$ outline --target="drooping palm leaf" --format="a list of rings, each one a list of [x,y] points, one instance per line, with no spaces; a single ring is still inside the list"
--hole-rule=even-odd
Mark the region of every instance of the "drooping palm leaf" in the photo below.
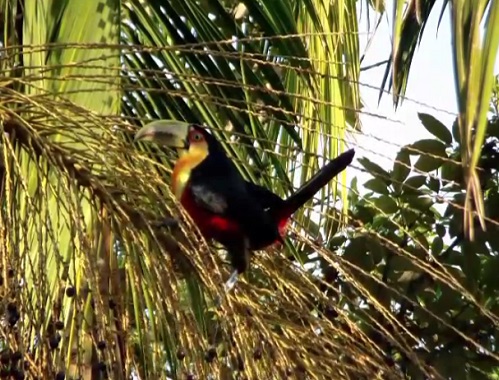
[[[402,378],[408,374],[438,378],[447,372],[440,357],[451,350],[448,336],[454,337],[469,357],[470,366],[482,361],[492,366],[498,359],[490,344],[460,325],[469,311],[486,326],[497,324],[494,290],[486,287],[485,305],[473,293],[477,263],[474,255],[465,255],[470,272],[457,270],[462,251],[483,250],[483,246],[444,247],[439,216],[431,200],[439,195],[440,180],[423,171],[425,163],[456,165],[446,152],[450,133],[437,128],[445,143],[441,157],[432,157],[425,143],[415,144],[420,156],[411,178],[410,152],[400,152],[392,172],[362,159],[361,163],[374,177],[369,186],[382,194],[360,196],[353,185],[348,228],[340,233],[340,212],[333,184],[296,216],[286,248],[256,253],[247,276],[217,310],[213,305],[229,272],[216,248],[207,246],[168,190],[172,151],[133,143],[131,136],[144,119],[166,117],[207,123],[222,141],[245,175],[283,194],[307,179],[323,161],[343,148],[347,124],[355,125],[360,103],[358,96],[358,35],[355,1],[255,2],[134,1],[122,2],[120,45],[108,40],[98,46],[56,47],[53,59],[40,58],[44,67],[30,67],[28,46],[22,51],[26,75],[19,80],[2,82],[2,126],[9,134],[3,137],[4,186],[2,210],[2,258],[25,265],[8,283],[16,292],[25,319],[19,325],[26,336],[2,324],[1,331],[16,351],[35,353],[29,371],[49,378],[60,369],[83,373],[88,378],[98,378],[105,365],[111,378],[129,378],[132,374],[145,379],[185,378],[190,373],[202,378],[284,378],[289,373],[298,378]],[[71,8],[54,8],[58,26],[66,22],[62,15],[74,8],[67,22],[86,44],[97,39],[100,22],[71,3]],[[54,332],[50,325],[54,318],[65,320],[59,350],[48,349]],[[29,248],[42,248],[22,256],[11,242],[32,232]],[[157,223],[168,215],[180,219],[179,229],[160,228]],[[103,92],[122,101],[122,114],[103,100]],[[10,54],[1,66],[11,75],[17,54]],[[56,292],[75,283],[77,296],[72,298]],[[58,33],[50,33],[49,41],[69,42]],[[14,39],[15,22],[8,22],[7,34]],[[485,252],[478,259],[487,263],[495,260]],[[38,258],[51,258],[52,262],[36,266]],[[42,338],[35,350],[32,343],[36,333]],[[13,14],[26,15],[6,2]],[[40,36],[45,35],[45,21],[40,21]],[[2,266],[2,279],[11,273]],[[19,278],[26,281],[22,287],[15,287]],[[42,69],[45,78],[32,75]],[[23,197],[29,185],[32,197]],[[443,142],[430,143],[441,150]],[[88,53],[90,61],[78,56]]]
[[[100,220],[98,203],[87,186],[75,183],[71,177],[100,166],[88,156],[90,147],[101,140],[104,131],[97,121],[97,115],[117,115],[119,111],[119,77],[116,69],[119,65],[119,52],[113,48],[88,48],[93,44],[117,45],[119,35],[119,1],[92,1],[83,3],[63,0],[26,1],[20,2],[4,1],[3,12],[14,14],[22,27],[15,30],[18,34],[6,33],[4,43],[8,47],[18,41],[24,43],[22,50],[13,47],[11,64],[24,66],[24,70],[9,89],[4,88],[8,102],[2,103],[3,128],[8,134],[3,137],[4,157],[7,176],[2,220],[8,228],[9,254],[5,264],[16,272],[16,281],[22,282],[25,291],[19,292],[12,301],[23,315],[18,323],[20,334],[25,340],[8,343],[26,345],[23,349],[33,351],[33,361],[45,361],[48,376],[66,368],[88,375],[91,371],[94,334],[93,312],[83,305],[93,298],[85,295],[84,289],[96,289],[99,281],[108,282],[109,270],[100,272],[102,277],[98,276],[89,263],[101,260],[107,267],[111,261],[112,236],[107,223]],[[56,343],[64,347],[59,355],[45,356]],[[76,289],[77,299],[64,296],[64,289]],[[63,321],[64,332],[54,332],[55,320]],[[78,357],[71,351],[80,346],[86,347]]]
[[[493,77],[499,42],[499,29],[498,22],[499,6],[495,0],[475,2],[465,1],[449,1],[445,0],[441,9],[441,17],[449,4],[451,12],[451,22],[453,41],[453,58],[455,69],[456,94],[459,106],[459,124],[461,135],[468,142],[462,145],[463,149],[461,159],[465,175],[468,180],[468,189],[469,197],[466,204],[465,221],[469,235],[473,236],[474,227],[472,222],[474,212],[479,213],[480,225],[484,227],[484,211],[481,191],[476,167],[484,140],[488,104],[492,93]],[[435,0],[415,1],[406,2],[402,0],[396,0],[394,4],[393,46],[390,64],[387,68],[382,86],[384,88],[390,72],[392,73],[389,84],[393,89],[394,102],[397,106],[405,94],[413,57],[426,25],[435,4]]]
[[[408,2],[396,0],[394,2],[393,16],[394,22],[393,31],[393,47],[390,58],[390,63],[387,67],[381,89],[385,88],[387,79],[389,79],[388,89],[393,91],[393,101],[396,106],[403,101],[403,97],[406,91],[412,60],[423,34],[431,12],[435,4],[435,0],[413,1]],[[380,91],[380,99],[384,91]],[[442,13],[445,8],[445,4],[442,11]]]
[[[488,110],[494,82],[494,66],[497,59],[499,44],[499,1],[495,0],[472,3],[457,0],[452,2],[452,20],[454,43],[453,60],[456,73],[455,81],[460,114],[458,120],[462,144],[461,158],[467,183],[467,196],[464,219],[465,229],[472,238],[474,234],[474,212],[477,212],[481,227],[485,229],[483,196],[477,171],[477,167],[485,137],[487,125]],[[482,42],[482,24],[483,20],[484,36]]]

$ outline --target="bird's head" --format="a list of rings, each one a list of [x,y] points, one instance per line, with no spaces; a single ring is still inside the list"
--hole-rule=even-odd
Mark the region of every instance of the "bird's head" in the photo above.
[[[180,154],[200,155],[206,157],[212,151],[219,148],[219,144],[211,134],[204,128],[198,125],[175,120],[158,120],[147,124],[139,130],[135,136],[135,141],[149,141],[170,147],[178,149]]]

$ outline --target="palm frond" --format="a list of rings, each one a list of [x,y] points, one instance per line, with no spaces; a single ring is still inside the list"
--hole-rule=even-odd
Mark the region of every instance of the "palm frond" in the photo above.
[[[459,152],[466,140],[431,116],[420,114],[421,122],[434,137],[401,148],[392,168],[387,169],[362,157],[358,162],[371,178],[360,193],[355,182],[340,192],[334,192],[344,177],[329,186],[294,217],[285,248],[254,253],[251,269],[218,309],[216,303],[229,272],[222,249],[205,241],[172,195],[169,184],[173,159],[171,150],[132,143],[135,130],[148,118],[170,118],[205,123],[223,144],[245,177],[286,195],[308,178],[322,163],[351,144],[360,133],[359,56],[356,2],[347,0],[328,3],[312,0],[275,2],[169,1],[82,2],[54,0],[16,2],[4,0],[3,43],[0,112],[2,143],[0,230],[1,251],[0,310],[5,317],[0,327],[1,371],[20,372],[19,352],[31,377],[51,378],[63,370],[68,378],[109,376],[115,379],[228,378],[287,378],[336,379],[430,377],[439,379],[491,374],[499,359],[494,346],[497,322],[497,288],[492,269],[497,266],[498,197],[495,187],[497,120],[488,120],[488,155],[479,162],[480,185],[484,185],[487,231],[477,231],[475,242],[466,241],[463,228],[464,181],[460,171]],[[160,227],[166,216],[180,220],[178,228]],[[383,10],[384,1],[368,1]]]
[[[119,66],[119,53],[116,49],[84,48],[84,45],[106,43],[110,46],[119,42],[119,2],[89,1],[81,4],[70,1],[48,1],[27,1],[12,7],[13,2],[4,2],[4,11],[15,10],[17,17],[22,17],[22,50],[13,48],[9,70],[20,64],[24,69],[20,76],[12,77],[12,86],[2,89],[8,101],[2,104],[3,128],[8,135],[3,136],[4,160],[8,181],[5,186],[6,203],[2,211],[11,253],[4,265],[15,270],[17,281],[28,285],[25,292],[17,292],[13,303],[26,317],[17,324],[27,350],[35,352],[34,360],[46,359],[47,352],[61,341],[65,349],[44,363],[54,373],[70,365],[85,373],[91,371],[94,336],[93,311],[86,306],[92,298],[87,291],[111,274],[109,270],[103,272],[93,271],[90,263],[104,262],[109,264],[111,251],[109,228],[95,211],[99,209],[87,185],[82,188],[66,174],[75,172],[87,177],[90,169],[97,170],[98,163],[88,156],[88,141],[99,141],[104,129],[96,123],[96,114],[118,115],[119,110],[118,73],[111,68]],[[55,331],[54,324],[59,319],[66,327],[64,334]],[[81,345],[86,348],[83,355],[76,357],[72,351]],[[78,298],[64,296],[65,289],[70,292],[76,291]],[[93,78],[106,78],[99,82]]]
[[[450,4],[453,42],[453,58],[455,70],[456,94],[458,99],[460,116],[458,122],[462,137],[467,141],[461,154],[462,165],[467,179],[469,197],[466,202],[465,221],[468,233],[472,237],[474,233],[473,220],[475,211],[479,216],[481,228],[485,228],[483,197],[476,168],[484,140],[488,108],[494,81],[494,65],[496,61],[499,44],[499,29],[497,21],[499,17],[499,6],[497,0],[478,2],[456,1],[444,1],[441,10],[440,19]],[[411,64],[416,49],[435,4],[434,0],[404,2],[399,0],[394,4],[394,40],[390,63],[387,67],[382,85],[384,89],[390,70],[392,72],[389,87],[393,86],[394,104],[398,105],[406,90]]]

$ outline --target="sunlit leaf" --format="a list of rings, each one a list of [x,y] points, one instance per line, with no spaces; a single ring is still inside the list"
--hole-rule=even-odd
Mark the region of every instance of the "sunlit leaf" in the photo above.
[[[433,116],[429,114],[422,113],[418,113],[418,116],[422,123],[422,124],[427,130],[429,132],[446,144],[449,145],[452,143],[452,134],[446,126]]]
[[[431,156],[425,156],[423,155],[419,157],[414,166],[415,169],[422,173],[429,173],[436,170],[442,166],[444,162],[442,159],[433,157]]]
[[[394,183],[394,187],[399,190],[400,190],[402,184],[406,179],[410,173],[411,169],[411,164],[409,152],[404,148],[402,148],[397,155],[393,167],[392,174],[392,178]]]
[[[446,157],[446,152],[445,154],[446,147],[443,143],[437,140],[433,139],[424,139],[416,142],[407,147],[407,149],[411,155],[418,154],[427,154],[439,157]]]
[[[363,157],[358,160],[361,165],[371,174],[377,176],[384,181],[388,181],[389,183],[390,177],[389,173],[380,166],[372,161],[365,157]]]
[[[376,178],[373,178],[366,182],[364,185],[365,188],[371,190],[376,193],[383,194],[388,194],[389,192],[388,188],[385,182],[380,179]]]
[[[404,182],[404,191],[407,187],[407,190],[411,190],[418,189],[423,186],[426,182],[426,177],[421,175],[417,175],[409,178]]]

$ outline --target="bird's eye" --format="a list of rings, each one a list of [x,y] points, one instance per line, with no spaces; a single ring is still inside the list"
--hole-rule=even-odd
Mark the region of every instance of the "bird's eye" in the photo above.
[[[203,138],[202,134],[198,132],[196,132],[192,134],[192,140],[195,141],[201,141]]]

